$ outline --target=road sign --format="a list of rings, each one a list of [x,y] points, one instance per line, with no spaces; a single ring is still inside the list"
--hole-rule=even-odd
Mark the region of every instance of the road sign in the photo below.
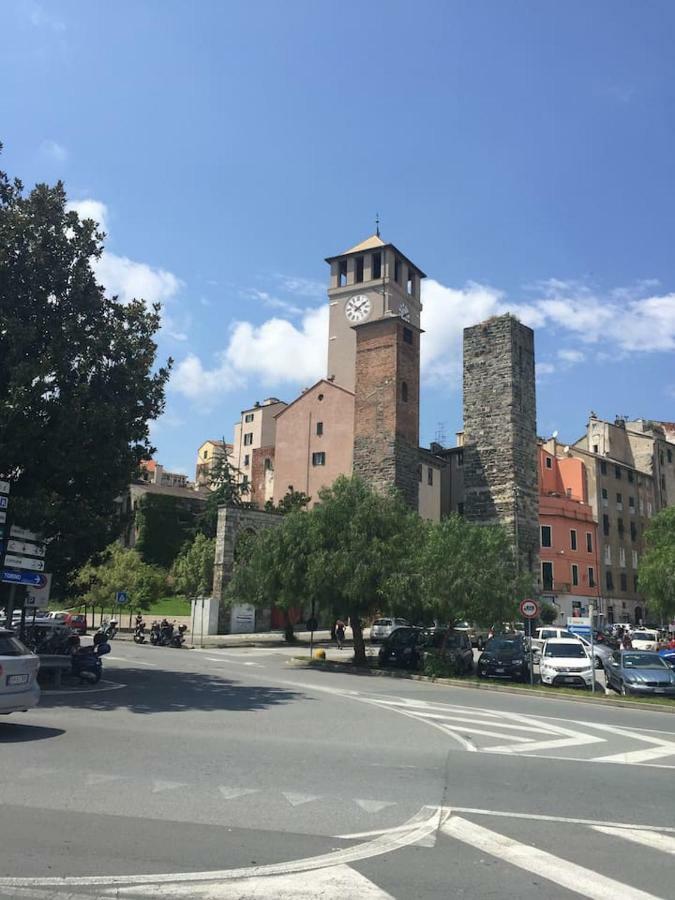
[[[37,533],[31,531],[15,525],[10,526],[10,537],[22,540],[39,543],[40,539]]]
[[[0,494],[9,494],[10,490],[10,483],[6,481],[1,481],[0,479]]]
[[[45,561],[41,559],[34,559],[27,557],[12,555],[8,553],[5,554],[4,565],[21,569],[26,569],[40,572],[44,571]]]
[[[7,551],[21,555],[40,557],[45,557],[45,544],[38,544],[10,539],[7,543]]]
[[[118,591],[116,594],[116,603],[119,605],[124,605],[129,601],[128,593],[123,591]]]
[[[38,587],[44,586],[47,582],[47,576],[44,574],[40,574],[32,572],[20,572],[5,570],[0,573],[0,581],[7,583],[30,585]]]
[[[8,497],[6,496],[0,495],[0,509],[6,509],[8,506]]]
[[[0,511],[0,523],[6,523],[6,516],[7,516],[6,512],[2,511],[1,513]]]
[[[530,599],[525,599],[520,602],[519,608],[522,616],[528,619],[535,619],[539,616],[540,610],[540,606],[537,601]]]
[[[35,608],[46,609],[48,605],[50,594],[52,575],[48,572],[40,576],[44,583],[40,585],[28,585],[26,591],[25,606]]]
[[[590,617],[567,617],[567,630],[573,634],[581,636],[590,639],[592,627]]]

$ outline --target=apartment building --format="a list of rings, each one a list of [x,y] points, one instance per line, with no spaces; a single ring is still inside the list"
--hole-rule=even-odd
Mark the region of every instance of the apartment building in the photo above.
[[[195,482],[198,487],[210,487],[211,479],[211,474],[215,465],[226,456],[232,463],[232,455],[233,445],[222,440],[207,440],[198,448],[195,475]]]
[[[267,498],[255,496],[252,490],[254,451],[271,450],[276,446],[276,417],[287,405],[284,401],[271,397],[260,402],[256,402],[253,407],[243,410],[239,421],[235,424],[231,458],[232,464],[236,470],[243,486],[242,499],[246,501],[255,502],[262,506]],[[268,452],[266,458],[263,453],[256,456],[270,459],[270,465],[273,471],[274,453]]]

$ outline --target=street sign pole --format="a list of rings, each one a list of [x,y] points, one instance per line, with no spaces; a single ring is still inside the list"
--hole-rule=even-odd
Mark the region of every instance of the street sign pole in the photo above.
[[[532,687],[534,684],[533,662],[532,641],[532,628],[534,620],[539,616],[541,609],[539,602],[528,598],[520,602],[519,606],[520,612],[524,620],[528,622],[529,648],[529,660],[530,682]]]
[[[530,684],[533,688],[534,684],[533,659],[532,640],[532,632],[533,620],[529,618],[528,622],[529,630],[529,662]]]
[[[596,685],[594,643],[594,619],[595,607],[593,602],[589,600],[589,615],[591,628],[590,637],[591,654],[592,670],[593,674],[591,687],[592,693],[595,693]]]

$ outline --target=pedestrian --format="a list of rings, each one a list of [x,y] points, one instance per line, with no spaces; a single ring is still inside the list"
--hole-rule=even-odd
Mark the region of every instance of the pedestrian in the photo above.
[[[632,641],[629,633],[626,631],[623,637],[622,642],[622,646],[624,650],[628,650],[632,649]]]
[[[335,636],[337,647],[339,650],[343,649],[343,645],[345,637],[345,626],[344,622],[340,619],[338,619],[335,624]]]

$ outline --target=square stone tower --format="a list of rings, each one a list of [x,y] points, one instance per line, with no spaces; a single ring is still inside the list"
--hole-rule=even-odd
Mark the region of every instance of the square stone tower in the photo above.
[[[398,315],[354,325],[356,336],[354,443],[353,472],[376,490],[383,491],[393,487],[400,491],[411,508],[418,510],[419,387],[420,375],[420,329]]]
[[[470,521],[487,524],[500,523],[511,531],[521,571],[531,571],[538,577],[539,530],[538,525],[538,472],[534,354],[534,335],[532,330],[519,322],[514,316],[507,314],[464,329],[463,369],[465,517]]]

